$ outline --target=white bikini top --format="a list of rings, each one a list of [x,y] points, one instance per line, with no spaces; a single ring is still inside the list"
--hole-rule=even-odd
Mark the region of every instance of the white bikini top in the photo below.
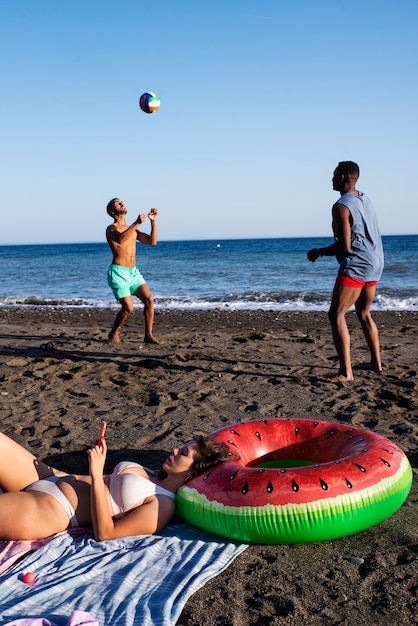
[[[143,501],[147,497],[154,495],[165,495],[175,501],[175,494],[157,485],[147,478],[134,473],[121,473],[126,469],[132,467],[142,468],[146,470],[142,465],[128,461],[122,461],[116,465],[110,477],[110,483],[109,487],[110,495],[110,501],[114,516],[125,513]]]

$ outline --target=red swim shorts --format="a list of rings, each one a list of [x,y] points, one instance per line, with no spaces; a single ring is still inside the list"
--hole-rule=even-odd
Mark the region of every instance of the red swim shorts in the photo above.
[[[377,285],[378,281],[365,281],[348,276],[341,273],[338,273],[336,280],[336,284],[344,287],[357,288],[361,289],[365,286],[373,286]]]

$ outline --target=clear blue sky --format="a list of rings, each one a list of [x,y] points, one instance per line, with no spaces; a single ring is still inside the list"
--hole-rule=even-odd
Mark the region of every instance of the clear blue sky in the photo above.
[[[358,187],[370,195],[379,214],[382,234],[418,234],[416,185],[418,161],[418,0],[157,0],[0,0],[1,102],[0,161],[2,197],[0,243],[101,242],[108,222],[104,205],[116,195],[128,206],[128,221],[155,206],[159,209],[160,240],[323,236],[331,236],[330,208],[338,196],[331,188],[332,171],[339,160],[357,160],[362,171]],[[161,100],[161,110],[148,116],[139,109],[138,98],[145,91],[155,91]]]

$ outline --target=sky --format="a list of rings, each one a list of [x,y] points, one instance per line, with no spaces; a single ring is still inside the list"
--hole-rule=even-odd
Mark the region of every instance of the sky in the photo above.
[[[109,219],[104,208],[109,200],[118,196],[126,203],[128,224],[153,207],[159,208],[159,240],[177,240],[331,236],[331,206],[338,198],[331,185],[332,174],[339,160],[355,160],[362,170],[358,187],[373,199],[383,234],[418,234],[418,207],[415,193],[418,159],[418,0],[157,0],[0,0],[0,170],[2,195],[0,244],[102,242]],[[144,114],[137,105],[141,93],[156,92],[162,105],[156,113]]]

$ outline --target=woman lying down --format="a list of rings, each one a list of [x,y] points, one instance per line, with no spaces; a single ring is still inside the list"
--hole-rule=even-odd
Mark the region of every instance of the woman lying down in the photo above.
[[[118,463],[111,474],[103,474],[107,450],[104,434],[106,425],[103,421],[99,439],[88,452],[89,475],[69,474],[58,470],[35,458],[33,454],[5,435],[0,433],[0,496],[0,540],[25,540],[45,538],[60,531],[77,527],[91,527],[97,541],[144,534],[152,534],[159,531],[169,523],[175,511],[175,495],[180,486],[209,467],[232,458],[226,445],[201,434],[179,448],[174,448],[157,473],[131,461],[123,461]]]

